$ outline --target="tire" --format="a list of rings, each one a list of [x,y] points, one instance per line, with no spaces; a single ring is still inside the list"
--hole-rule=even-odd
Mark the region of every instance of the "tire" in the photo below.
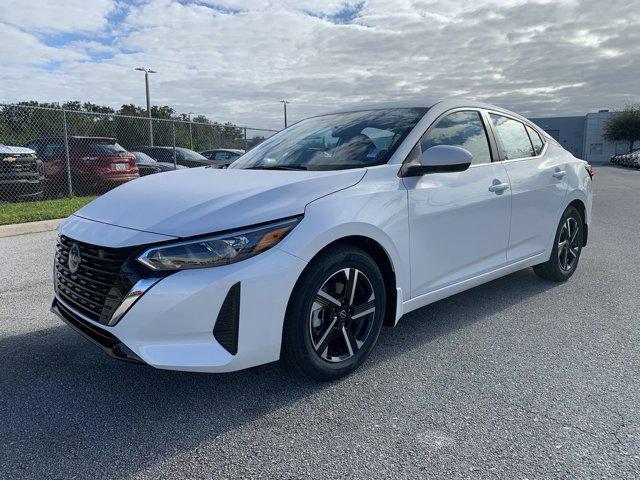
[[[325,381],[335,380],[353,371],[364,362],[377,340],[383,323],[385,308],[385,283],[379,267],[367,253],[357,247],[347,246],[339,246],[321,255],[306,268],[294,288],[287,310],[284,325],[282,351],[282,359],[285,366],[313,379]],[[355,288],[350,283],[350,279],[355,279]]]
[[[584,223],[580,213],[574,206],[569,206],[565,211],[559,223],[554,240],[554,245],[549,260],[545,263],[534,266],[533,269],[536,274],[542,278],[557,282],[565,282],[573,275],[577,267],[584,242]]]

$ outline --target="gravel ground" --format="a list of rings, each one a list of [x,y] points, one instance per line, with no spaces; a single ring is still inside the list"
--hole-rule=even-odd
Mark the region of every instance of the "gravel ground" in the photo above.
[[[545,282],[527,269],[408,314],[395,329],[384,329],[377,346],[366,365],[352,376],[331,384],[315,384],[290,377],[276,364],[225,375],[189,374],[156,370],[109,359],[49,313],[54,232],[0,239],[0,474],[0,479],[55,478],[342,478],[640,478],[640,263],[637,252],[640,241],[640,172],[606,167],[597,168],[594,214],[589,245],[571,282],[561,285]]]

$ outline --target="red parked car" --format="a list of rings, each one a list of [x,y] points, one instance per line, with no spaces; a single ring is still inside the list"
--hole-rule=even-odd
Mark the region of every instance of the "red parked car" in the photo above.
[[[139,173],[134,156],[117,143],[116,138],[100,137],[68,136],[69,158],[73,190],[75,194],[94,193],[101,193],[116,186],[139,177]],[[30,140],[25,146],[34,150],[43,162],[47,189],[50,195],[55,196],[68,193],[67,166],[66,162],[65,143],[63,137],[50,137]]]

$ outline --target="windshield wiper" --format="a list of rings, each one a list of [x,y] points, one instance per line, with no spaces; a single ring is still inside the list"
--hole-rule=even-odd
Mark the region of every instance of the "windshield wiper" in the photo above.
[[[307,167],[302,165],[275,165],[271,166],[259,165],[257,166],[247,167],[247,169],[270,170],[307,170]]]

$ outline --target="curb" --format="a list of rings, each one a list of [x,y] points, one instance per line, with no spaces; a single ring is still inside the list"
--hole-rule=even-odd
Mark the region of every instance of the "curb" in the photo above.
[[[0,238],[20,235],[32,233],[38,233],[56,230],[65,218],[60,219],[56,219],[25,223],[18,224],[4,225],[0,226]]]

